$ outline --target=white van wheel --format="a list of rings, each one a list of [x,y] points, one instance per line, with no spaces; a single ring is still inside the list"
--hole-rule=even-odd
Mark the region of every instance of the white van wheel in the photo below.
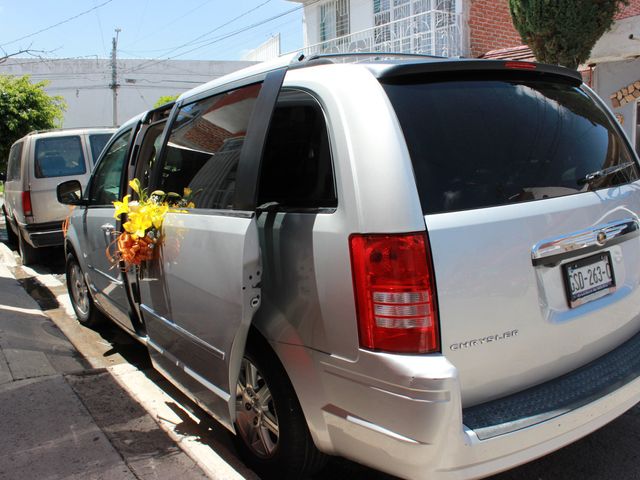
[[[11,226],[7,215],[3,208],[3,212],[7,237],[7,241],[8,245],[12,247],[16,247],[18,243],[18,238]]]
[[[18,235],[18,247],[22,262],[23,265],[27,266],[35,264],[38,260],[39,255],[37,249],[31,246],[24,238],[20,231]]]
[[[243,460],[263,478],[293,479],[302,478],[315,472],[324,466],[327,457],[316,449],[310,434],[303,413],[293,389],[276,355],[262,342],[250,337],[242,363],[236,391],[236,430],[235,443]]]

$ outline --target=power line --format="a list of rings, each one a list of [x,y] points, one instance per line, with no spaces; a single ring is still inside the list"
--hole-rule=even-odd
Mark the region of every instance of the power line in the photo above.
[[[84,15],[93,11],[107,4],[112,2],[114,0],[108,0],[100,4],[67,19],[59,22],[55,24],[32,33],[6,43],[0,45],[0,48],[34,36],[46,31],[50,30],[56,27],[69,22]]]
[[[190,14],[199,9],[205,5],[212,2],[214,0],[206,0],[187,12],[180,16],[175,18],[171,21],[161,26],[154,28],[153,32],[142,37],[137,38],[131,43],[126,45],[126,48],[129,48],[142,40],[156,35],[161,32],[167,27],[190,15]],[[156,51],[161,51],[166,49],[157,49]]]
[[[36,60],[29,60],[22,62],[18,62],[10,59],[0,65],[0,68],[24,65],[35,64],[41,64],[51,62],[74,60],[86,59],[92,57],[97,61],[109,61],[106,59],[101,59],[98,55],[94,54],[95,55],[87,55],[74,57],[52,58],[40,58]],[[24,59],[24,56],[16,59],[19,60],[20,58]]]
[[[225,27],[251,13],[272,1],[273,0],[267,0],[246,11],[226,22],[209,31],[204,33],[185,43],[168,50],[164,54],[152,59],[147,62],[149,65],[157,63],[157,62],[162,56],[167,55],[187,46],[189,46],[195,43],[199,40]],[[129,70],[128,72],[136,71],[147,66],[143,64],[133,70]],[[296,8],[296,10],[302,8],[301,6]]]
[[[98,11],[96,11],[96,17],[98,24],[100,36],[100,38],[105,56],[107,52],[106,46],[104,40],[104,36],[101,21],[100,16]]]
[[[131,73],[156,64],[163,63],[176,58],[187,54],[199,49],[219,42],[275,20],[300,10],[305,7],[317,3],[322,0],[315,0],[311,2],[294,8],[282,13],[240,29],[207,41],[194,48],[175,55],[161,60],[158,57],[131,69],[126,71],[126,73]],[[176,48],[172,50],[174,51],[188,44],[186,44]],[[223,25],[214,30],[214,31],[222,27],[227,25]],[[187,42],[192,44],[195,42]],[[206,35],[212,32],[208,32]]]

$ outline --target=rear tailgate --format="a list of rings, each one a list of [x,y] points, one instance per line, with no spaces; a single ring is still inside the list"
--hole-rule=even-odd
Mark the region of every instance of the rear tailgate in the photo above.
[[[44,223],[62,221],[69,213],[69,208],[57,201],[56,189],[58,184],[70,180],[79,180],[84,187],[88,180],[91,169],[91,163],[87,159],[87,155],[82,135],[78,134],[44,135],[35,139],[32,154],[33,162],[30,166],[29,174],[30,180],[29,184],[34,223]]]
[[[464,407],[478,404],[549,380],[581,366],[615,348],[639,330],[640,241],[637,214],[640,210],[640,173],[636,159],[611,116],[593,95],[574,77],[557,72],[477,70],[397,77],[383,82],[401,123],[412,159],[434,261],[440,318],[442,351],[460,371]]]

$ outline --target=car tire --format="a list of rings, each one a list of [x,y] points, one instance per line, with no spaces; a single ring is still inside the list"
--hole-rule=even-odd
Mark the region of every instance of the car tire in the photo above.
[[[28,266],[37,263],[39,257],[39,253],[37,249],[31,246],[24,238],[23,234],[20,231],[17,236],[18,238],[18,249],[24,266]]]
[[[104,323],[105,317],[96,307],[92,298],[80,266],[74,254],[69,253],[66,258],[66,278],[67,288],[73,309],[80,324],[87,327],[92,328]]]
[[[255,336],[250,336],[242,363],[236,390],[236,413],[234,442],[242,458],[249,467],[256,471],[261,478],[271,478],[286,479],[303,478],[316,472],[324,466],[328,457],[317,450],[309,431],[303,413],[292,386],[276,355],[265,342]]]
[[[10,246],[15,248],[18,244],[18,238],[12,228],[9,220],[7,216],[6,211],[5,212],[3,208],[3,212],[7,237],[7,244]]]

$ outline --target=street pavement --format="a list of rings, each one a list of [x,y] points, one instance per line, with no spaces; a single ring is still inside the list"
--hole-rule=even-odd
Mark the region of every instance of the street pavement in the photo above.
[[[163,478],[206,479],[206,475],[167,435],[139,405],[116,383],[105,369],[92,368],[21,286],[4,263],[0,265],[0,403],[2,410],[0,417],[0,479],[159,479]]]

